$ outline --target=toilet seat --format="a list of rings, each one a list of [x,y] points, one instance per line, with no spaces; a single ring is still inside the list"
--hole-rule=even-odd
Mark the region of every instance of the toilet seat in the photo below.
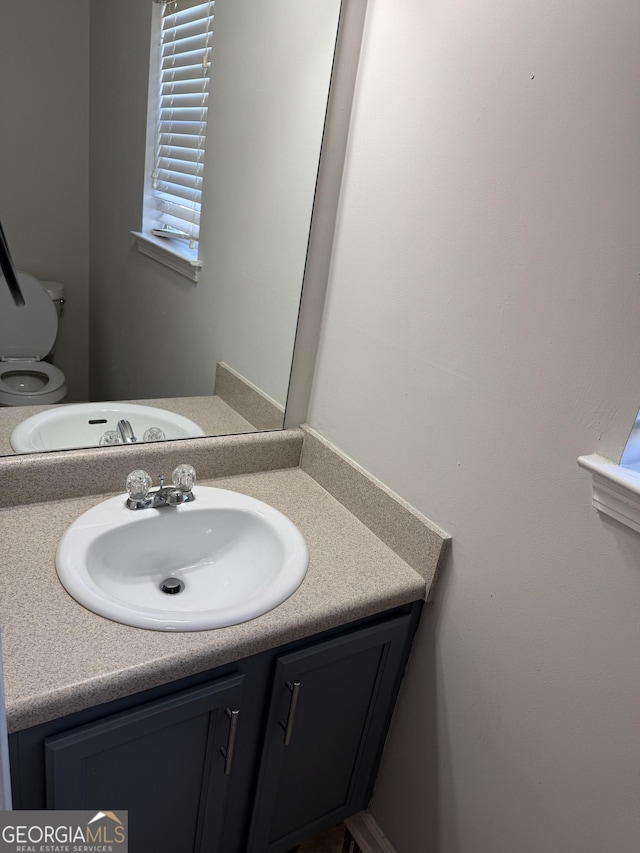
[[[26,272],[17,272],[18,279],[26,304],[20,307],[15,305],[2,275],[0,278],[0,405],[9,406],[48,404],[59,402],[66,394],[65,376],[60,369],[42,360],[51,350],[57,336],[58,318],[54,303],[35,277]]]
[[[34,359],[13,359],[0,362],[0,405],[9,406],[24,405],[44,405],[56,403],[63,399],[67,392],[64,375],[61,370],[52,364]],[[34,387],[23,390],[19,388],[19,377],[23,377],[27,380],[31,377],[42,382],[41,387]]]

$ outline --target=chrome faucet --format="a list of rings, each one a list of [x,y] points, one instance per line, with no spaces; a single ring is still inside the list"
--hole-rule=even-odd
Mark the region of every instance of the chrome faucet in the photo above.
[[[126,488],[129,496],[126,502],[128,508],[134,510],[150,508],[173,507],[195,500],[192,489],[196,481],[196,473],[193,467],[187,464],[181,464],[172,472],[172,485],[165,485],[165,475],[158,475],[159,486],[152,488],[152,479],[146,471],[139,469],[131,472],[127,477]]]
[[[136,443],[138,440],[134,433],[130,422],[126,419],[120,419],[117,424],[117,431],[120,437],[121,443],[127,444]]]

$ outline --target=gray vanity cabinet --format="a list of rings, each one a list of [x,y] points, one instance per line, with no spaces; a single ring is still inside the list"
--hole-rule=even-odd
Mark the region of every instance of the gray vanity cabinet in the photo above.
[[[129,850],[165,853],[217,851],[222,827],[244,676],[236,675],[219,679],[210,684],[182,691],[172,697],[153,701],[45,739],[46,806],[52,809],[94,809],[129,810]]]
[[[277,658],[249,844],[247,853],[282,853],[319,830],[366,808],[371,794],[378,759],[395,700],[412,616],[406,615],[284,655]]]
[[[21,809],[128,809],[131,853],[284,853],[319,831],[367,807],[393,708],[423,603],[415,602],[221,667],[11,734],[10,745],[14,807]]]

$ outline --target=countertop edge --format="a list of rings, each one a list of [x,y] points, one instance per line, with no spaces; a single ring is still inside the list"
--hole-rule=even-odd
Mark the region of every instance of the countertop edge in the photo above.
[[[86,682],[73,684],[45,695],[35,701],[31,698],[20,700],[7,707],[7,730],[11,734],[87,709],[208,671],[299,640],[303,640],[325,631],[348,625],[353,622],[424,599],[424,584],[416,583],[414,587],[395,592],[393,596],[373,600],[351,610],[334,610],[330,617],[315,613],[298,623],[280,631],[268,631],[248,638],[240,644],[218,650],[214,647],[200,650],[186,661],[180,654],[148,662],[121,672],[110,672]]]

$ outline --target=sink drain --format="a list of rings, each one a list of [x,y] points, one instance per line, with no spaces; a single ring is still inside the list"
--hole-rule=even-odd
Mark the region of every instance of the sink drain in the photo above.
[[[160,585],[161,591],[168,595],[174,595],[179,593],[186,587],[183,581],[175,577],[171,577],[164,580]]]

